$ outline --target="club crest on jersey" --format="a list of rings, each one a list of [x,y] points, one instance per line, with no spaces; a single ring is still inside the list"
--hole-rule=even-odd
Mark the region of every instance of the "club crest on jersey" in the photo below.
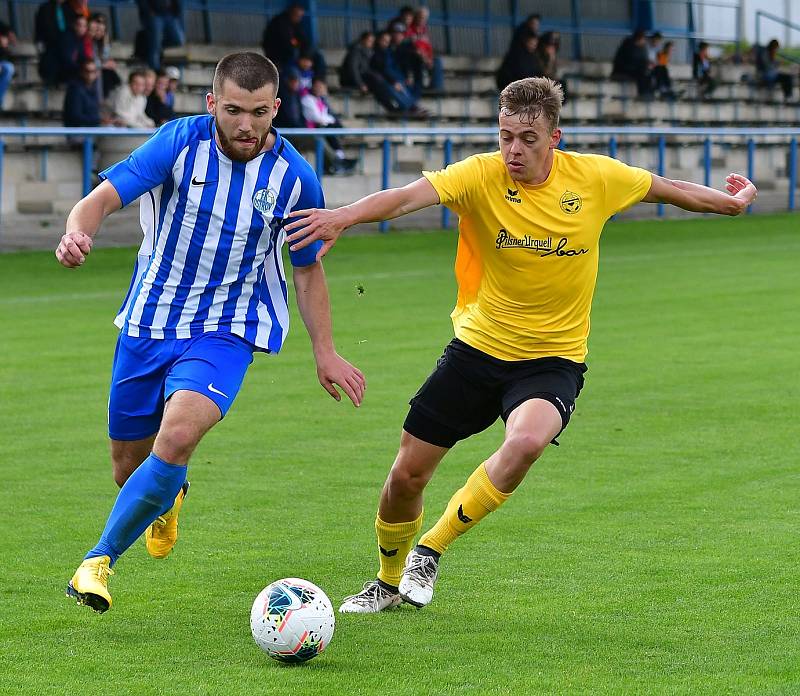
[[[560,200],[560,206],[563,212],[571,215],[579,212],[582,206],[582,198],[577,194],[570,191],[565,191]]]
[[[275,191],[271,189],[260,189],[253,194],[253,207],[264,215],[271,213],[277,201],[277,195]]]

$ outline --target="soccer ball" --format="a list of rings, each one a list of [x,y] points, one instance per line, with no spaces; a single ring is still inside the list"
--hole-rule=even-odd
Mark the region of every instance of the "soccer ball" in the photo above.
[[[312,659],[325,649],[333,636],[335,621],[334,611],[330,600],[320,588],[307,580],[296,578],[287,578],[273,582],[262,590],[253,603],[250,621],[252,635],[256,643],[272,658],[282,662],[299,663]]]

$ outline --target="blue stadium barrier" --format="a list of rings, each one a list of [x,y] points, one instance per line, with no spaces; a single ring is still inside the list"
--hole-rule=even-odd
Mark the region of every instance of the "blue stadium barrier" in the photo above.
[[[564,128],[564,141],[574,135],[599,136],[608,138],[608,151],[613,157],[617,151],[619,138],[627,136],[646,136],[655,139],[658,155],[657,174],[665,175],[667,137],[688,136],[703,138],[703,179],[707,186],[711,183],[712,151],[714,138],[738,137],[747,145],[747,174],[752,180],[758,138],[774,136],[785,138],[788,146],[788,173],[789,187],[787,207],[793,211],[795,207],[795,190],[798,180],[798,142],[800,127],[747,128],[647,127],[577,127]],[[391,186],[392,157],[392,143],[412,137],[436,138],[441,140],[444,166],[452,160],[453,139],[469,136],[485,136],[491,140],[497,137],[497,127],[427,128],[397,128],[384,129],[364,128],[325,129],[323,134],[317,129],[284,129],[280,132],[290,139],[294,136],[310,136],[316,138],[315,169],[322,181],[324,172],[324,154],[322,139],[330,135],[358,137],[382,137],[382,167],[381,182],[384,189]],[[73,139],[82,138],[82,189],[85,196],[91,190],[92,166],[96,141],[106,137],[139,137],[152,135],[153,129],[131,129],[111,127],[90,128],[43,127],[0,127],[0,201],[2,194],[6,139],[11,138],[22,138],[34,136],[60,136]],[[449,225],[449,215],[442,214],[443,227]],[[664,216],[663,206],[659,206],[658,216]],[[46,162],[40,168],[46,174]],[[382,223],[381,230],[387,229],[387,223]]]

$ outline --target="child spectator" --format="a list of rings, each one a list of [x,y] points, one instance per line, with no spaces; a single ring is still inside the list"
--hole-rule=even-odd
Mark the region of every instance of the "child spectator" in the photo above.
[[[174,110],[175,106],[175,97],[180,81],[180,70],[174,66],[167,66],[165,69],[165,73],[169,79],[169,84],[166,101],[167,105]]]
[[[311,91],[312,83],[315,78],[313,55],[309,53],[304,53],[298,57],[296,66],[299,75],[301,91]]]
[[[328,92],[326,82],[317,78],[313,81],[311,90],[304,92],[301,98],[302,115],[305,120],[305,126],[311,128],[341,128],[342,126],[338,119],[331,111],[327,98]],[[329,174],[345,173],[352,171],[356,164],[355,160],[346,159],[339,136],[325,136],[324,143],[326,158],[326,169]]]
[[[112,93],[110,100],[115,124],[134,128],[152,128],[155,124],[145,113],[147,98],[145,94],[146,86],[146,77],[143,71],[132,71],[129,76],[128,83],[121,86]]]
[[[676,98],[676,94],[673,90],[668,68],[674,44],[672,41],[666,41],[656,55],[656,64],[652,70],[653,80],[656,91],[663,98],[672,100]]]
[[[165,123],[176,118],[176,115],[172,107],[167,103],[170,79],[166,72],[161,72],[157,76],[153,91],[148,95],[145,113],[149,118],[153,120],[156,126],[160,126]]]
[[[717,85],[716,81],[712,75],[712,66],[710,58],[710,45],[706,42],[699,42],[698,49],[693,58],[693,75],[700,91],[701,98],[710,98]]]

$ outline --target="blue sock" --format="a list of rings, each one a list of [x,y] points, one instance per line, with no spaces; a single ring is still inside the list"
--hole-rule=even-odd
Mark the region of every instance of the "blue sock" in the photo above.
[[[112,566],[121,554],[128,549],[156,518],[171,508],[178,493],[186,478],[187,466],[169,464],[152,453],[133,473],[121,488],[99,542],[84,558],[109,555]]]

